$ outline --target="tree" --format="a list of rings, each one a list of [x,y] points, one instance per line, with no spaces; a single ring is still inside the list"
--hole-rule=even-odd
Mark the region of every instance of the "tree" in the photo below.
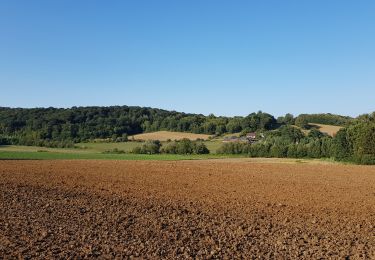
[[[339,160],[347,160],[352,157],[353,152],[349,141],[347,137],[347,129],[345,128],[338,131],[333,141],[332,146],[332,153],[333,157]]]
[[[308,135],[308,137],[316,139],[323,138],[321,137],[326,136],[323,133],[316,129],[311,129]]]
[[[279,130],[280,136],[285,138],[289,140],[290,142],[294,143],[298,142],[305,137],[304,133],[299,129],[295,127],[291,126],[282,126]]]
[[[295,120],[293,115],[289,113],[288,112],[285,116],[281,117],[278,118],[277,121],[279,124],[292,125],[295,123]]]
[[[302,116],[300,116],[295,120],[295,124],[303,129],[308,129],[309,125],[309,123],[306,117]]]
[[[132,150],[133,153],[140,154],[156,154],[160,153],[160,149],[161,145],[160,141],[156,140],[148,140],[150,141],[146,141],[142,146],[136,147]]]

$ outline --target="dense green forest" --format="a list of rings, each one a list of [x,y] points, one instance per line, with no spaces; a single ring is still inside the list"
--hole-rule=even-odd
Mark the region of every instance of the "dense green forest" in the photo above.
[[[324,124],[329,125],[342,126],[346,126],[352,122],[353,118],[345,116],[336,115],[328,113],[326,114],[302,114],[298,116],[296,120],[306,121],[309,123]]]
[[[148,132],[163,130],[210,134],[219,136],[228,133],[262,132],[265,137],[254,144],[240,143],[234,143],[224,144],[217,152],[225,154],[246,154],[253,157],[327,158],[333,158],[337,160],[350,161],[365,164],[375,164],[375,113],[354,118],[330,114],[303,114],[296,117],[290,114],[275,119],[272,115],[262,112],[252,113],[244,117],[217,117],[213,115],[189,114],[152,108],[119,106],[111,107],[75,107],[67,109],[57,108],[35,108],[31,109],[15,108],[0,108],[0,144],[15,144],[57,147],[73,147],[75,143],[89,141],[95,139],[107,139],[111,141],[126,141],[129,135]],[[166,153],[207,153],[206,149],[201,143],[176,142],[164,147],[153,144],[145,144],[139,152],[148,153],[148,149]],[[309,123],[317,123],[344,126],[333,138],[312,128],[307,136],[298,128],[292,125],[297,125],[303,128],[308,128]]]
[[[20,108],[0,108],[0,136],[4,142],[18,144],[48,146],[59,145],[66,145],[98,138],[109,138],[120,141],[126,140],[127,136],[140,133],[163,130],[210,134],[215,135],[220,135],[226,133],[246,132],[255,131],[260,129],[269,130],[277,128],[277,122],[275,118],[268,114],[260,112],[251,114],[246,117],[237,117],[231,118],[182,113],[151,108],[119,106],[111,107],[74,107],[69,109],[47,108],[24,109]]]

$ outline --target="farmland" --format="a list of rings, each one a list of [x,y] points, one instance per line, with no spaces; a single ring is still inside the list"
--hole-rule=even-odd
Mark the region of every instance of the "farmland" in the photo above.
[[[319,124],[315,124],[317,123],[311,124],[310,122],[309,127],[312,129],[316,129],[323,133],[327,134],[332,137],[334,137],[339,130],[343,128],[343,127],[331,125]],[[310,131],[310,130],[303,129],[299,127],[295,126],[292,126],[299,129],[306,135],[308,135]]]
[[[139,140],[144,140],[142,141],[149,140],[157,140],[161,141],[174,140],[180,140],[185,138],[191,140],[195,140],[199,139],[206,140],[210,137],[210,135],[204,134],[198,134],[181,132],[161,131],[156,131],[158,132],[153,132],[140,134],[136,135],[130,137],[130,139]]]
[[[375,258],[375,204],[375,167],[348,165],[303,161],[296,163],[290,160],[260,159],[226,159],[222,160],[182,161],[98,161],[94,160],[54,161],[0,161],[0,203],[2,210],[0,217],[0,255],[6,258],[81,258],[85,257],[118,258],[136,257],[142,258],[247,258],[252,255],[264,258],[297,258],[301,259],[322,258]]]
[[[314,127],[315,127],[320,131],[329,135],[332,136],[336,135],[336,134],[339,130],[343,128],[344,127],[330,125],[318,124],[309,124]]]

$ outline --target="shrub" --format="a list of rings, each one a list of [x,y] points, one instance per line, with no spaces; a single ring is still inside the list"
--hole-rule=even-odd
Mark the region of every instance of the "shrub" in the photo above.
[[[114,149],[104,151],[103,153],[106,154],[122,154],[127,153],[123,150],[119,150],[118,148],[114,148]]]
[[[160,150],[161,153],[172,154],[209,154],[210,151],[208,149],[204,143],[199,141],[192,141],[188,139],[184,139],[180,141],[175,141],[164,144],[162,148]]]
[[[217,151],[218,154],[239,154],[250,153],[250,144],[244,143],[240,143],[236,142],[238,143],[224,143]]]
[[[197,154],[209,154],[210,152],[209,150],[203,142],[197,142],[195,143],[194,152]]]
[[[146,141],[143,145],[139,147],[135,147],[132,151],[132,153],[141,154],[156,154],[160,153],[160,149],[161,145],[160,141],[156,140],[149,140],[151,141]]]

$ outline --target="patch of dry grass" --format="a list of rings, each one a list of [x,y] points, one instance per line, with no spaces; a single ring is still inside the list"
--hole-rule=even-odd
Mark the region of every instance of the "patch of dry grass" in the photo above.
[[[311,124],[309,125],[315,126],[319,129],[318,130],[331,136],[337,135],[335,134],[343,127],[339,126],[327,125],[321,124],[317,124],[313,123],[315,124]]]
[[[211,136],[209,135],[203,134],[199,134],[180,132],[162,131],[158,131],[156,132],[139,134],[130,137],[130,141],[134,136],[134,140],[152,140],[167,141],[168,139],[173,140],[180,140],[186,138],[191,140],[195,140],[200,139],[206,140]]]

